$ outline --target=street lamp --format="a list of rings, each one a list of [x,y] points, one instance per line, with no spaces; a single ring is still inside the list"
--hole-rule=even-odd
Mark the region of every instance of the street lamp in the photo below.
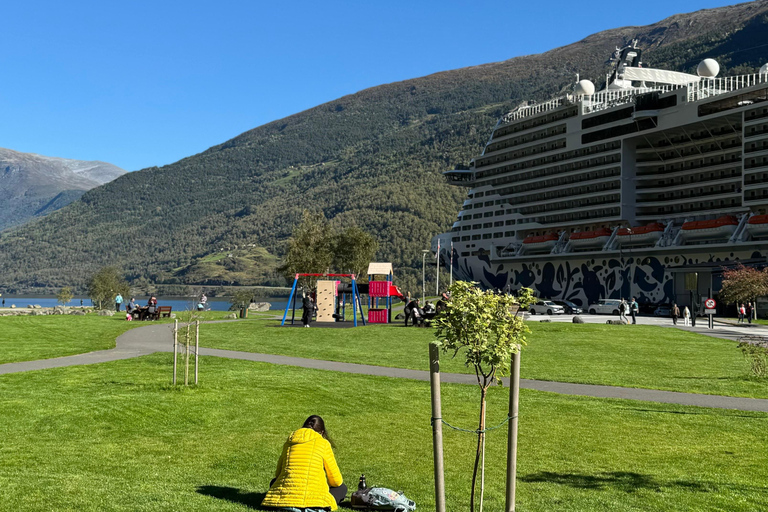
[[[620,243],[619,246],[620,250],[621,266],[622,270],[621,274],[622,280],[621,293],[623,299],[624,297],[624,286],[626,282],[625,276],[624,261],[622,247],[623,244]],[[631,237],[633,233],[632,228],[626,228],[626,232],[629,237],[629,242],[628,246],[631,247],[632,243]],[[630,297],[632,295],[631,290],[631,279],[630,277],[629,288],[629,292],[626,297]]]
[[[422,305],[425,304],[425,261],[426,255],[431,251],[429,250],[422,250],[423,255],[422,262]]]

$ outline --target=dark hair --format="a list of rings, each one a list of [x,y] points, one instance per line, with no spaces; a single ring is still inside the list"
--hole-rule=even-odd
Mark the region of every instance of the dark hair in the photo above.
[[[303,428],[309,428],[321,434],[324,439],[328,440],[332,447],[336,447],[334,443],[330,437],[325,427],[324,421],[321,416],[316,415],[312,415],[306,419],[303,425]]]

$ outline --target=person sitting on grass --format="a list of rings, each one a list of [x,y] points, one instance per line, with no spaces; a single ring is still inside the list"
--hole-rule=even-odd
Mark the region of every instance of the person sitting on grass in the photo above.
[[[318,512],[322,510],[336,510],[341,502],[346,496],[347,490],[333,453],[332,443],[325,428],[324,420],[319,416],[313,414],[304,422],[303,427],[293,432],[285,443],[277,465],[276,477],[270,483],[270,487],[262,502],[262,506],[277,508],[288,511]]]

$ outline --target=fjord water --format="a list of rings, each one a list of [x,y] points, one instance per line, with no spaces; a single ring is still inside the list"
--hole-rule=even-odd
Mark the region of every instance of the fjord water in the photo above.
[[[59,304],[54,296],[9,296],[3,295],[0,300],[5,299],[5,307],[8,308],[14,305],[18,308],[25,308],[29,305],[38,305],[42,307],[53,307]],[[158,305],[172,306],[173,311],[195,310],[197,303],[197,299],[188,297],[166,297],[158,296]],[[254,302],[267,302],[271,304],[270,310],[284,310],[287,303],[287,297],[274,297],[262,298],[256,297]],[[207,308],[214,311],[227,311],[230,307],[229,301],[225,299],[208,298]],[[75,297],[65,306],[72,307],[79,307],[82,298],[82,305],[88,307],[93,306],[89,297]],[[137,305],[145,305],[150,297],[135,297]],[[122,310],[131,297],[127,297],[123,305]],[[297,309],[301,308],[301,301],[297,301]]]

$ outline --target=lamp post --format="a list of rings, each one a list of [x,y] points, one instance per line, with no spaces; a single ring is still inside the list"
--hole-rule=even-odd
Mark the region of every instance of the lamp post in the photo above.
[[[426,255],[431,251],[430,250],[422,250],[423,257],[422,260],[422,305],[425,304],[425,261]]]
[[[621,242],[619,245],[620,249],[620,253],[622,273],[622,282],[621,293],[623,299],[624,297],[624,286],[626,282],[624,270],[624,262]],[[633,232],[631,228],[626,228],[627,235],[629,236],[629,247],[632,243],[631,235],[632,237]],[[629,292],[627,296],[628,297],[632,296],[631,289],[631,279],[630,277],[629,288]]]

